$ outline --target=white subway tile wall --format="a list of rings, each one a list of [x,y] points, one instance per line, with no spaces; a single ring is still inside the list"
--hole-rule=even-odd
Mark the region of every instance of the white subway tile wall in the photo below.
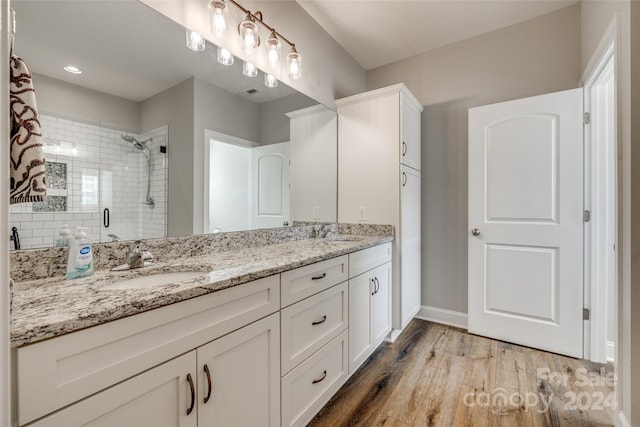
[[[41,114],[40,116],[46,160],[67,164],[68,183],[66,193],[58,191],[55,195],[67,195],[67,212],[33,212],[31,203],[16,204],[10,207],[10,226],[18,229],[22,249],[53,246],[63,225],[67,224],[72,230],[79,226],[87,227],[88,238],[95,242],[112,240],[107,234],[114,234],[125,240],[165,237],[167,232],[167,205],[168,169],[167,154],[161,152],[160,146],[168,147],[168,127],[166,126],[139,135],[128,132]],[[142,152],[121,138],[122,134],[132,136],[140,141],[152,138],[147,144],[151,154],[151,196],[155,201],[155,207],[144,204],[147,188],[147,160]],[[105,227],[106,215],[109,227]],[[10,250],[14,247],[10,241]]]

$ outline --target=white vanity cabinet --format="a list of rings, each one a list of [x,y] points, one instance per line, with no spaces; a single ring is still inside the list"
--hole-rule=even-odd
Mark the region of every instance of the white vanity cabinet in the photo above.
[[[52,339],[18,348],[16,352],[17,380],[18,425],[24,425],[93,394],[98,399],[105,399],[105,406],[115,406],[118,402],[96,396],[120,396],[111,387],[123,381],[118,387],[133,381],[128,388],[131,397],[150,395],[133,401],[144,402],[154,399],[171,388],[175,388],[175,407],[187,410],[184,387],[188,386],[187,375],[191,375],[195,390],[201,396],[204,382],[203,365],[198,370],[194,360],[197,351],[212,358],[209,366],[215,386],[218,380],[214,378],[220,363],[219,353],[238,361],[235,367],[223,366],[223,370],[248,371],[244,363],[252,357],[278,361],[258,375],[263,387],[259,392],[266,394],[273,407],[279,408],[279,393],[277,388],[279,377],[279,314],[263,325],[264,319],[257,323],[268,329],[268,333],[258,330],[261,339],[244,338],[249,331],[254,331],[252,323],[278,311],[280,307],[280,276],[276,275],[210,294],[68,334]],[[167,361],[195,350],[193,368],[172,371],[166,379],[175,382],[156,391],[152,383],[158,378],[145,376]],[[225,392],[236,398],[243,397],[234,408],[246,401],[242,391],[258,388],[253,378],[238,377],[233,389]],[[79,410],[72,406],[63,411],[84,411],[86,417],[100,416],[100,410],[92,415],[83,400]],[[45,417],[43,425],[73,426],[81,422],[56,424],[57,414],[53,414],[51,424]],[[136,380],[138,374],[146,371],[142,380]],[[271,414],[269,420],[279,419],[279,415]],[[192,418],[197,418],[197,403]],[[182,420],[182,416],[173,418],[176,423]],[[221,376],[221,386],[227,385]],[[219,342],[213,341],[225,335]],[[167,397],[167,409],[171,399]],[[239,355],[244,352],[244,361]]]
[[[391,244],[383,245],[360,251],[350,255],[350,264],[354,266],[350,271],[349,287],[349,373],[352,374],[382,342],[391,330],[391,275],[392,271],[391,258]]]
[[[396,234],[393,246],[392,310],[393,339],[419,311],[421,304],[420,261],[420,124],[422,107],[403,83],[342,99],[336,101],[338,116],[338,221],[346,223],[389,224],[395,226]]]
[[[348,310],[349,306],[348,277],[348,255],[338,257],[282,273],[281,347],[282,359],[281,365],[282,425],[289,427],[306,425],[322,407],[344,383],[348,377]]]

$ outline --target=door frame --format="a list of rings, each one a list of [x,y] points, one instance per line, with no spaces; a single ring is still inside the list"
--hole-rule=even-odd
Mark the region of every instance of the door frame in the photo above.
[[[205,129],[204,134],[204,170],[203,197],[203,217],[202,226],[205,233],[209,233],[209,203],[210,181],[210,157],[211,153],[210,146],[212,140],[248,148],[258,147],[259,143],[248,140],[219,132],[208,129]]]
[[[598,252],[599,245],[605,244],[599,237],[603,232],[597,221],[584,222],[584,307],[590,311],[589,319],[584,321],[584,358],[601,363],[606,362],[608,358],[605,350],[608,345],[606,329],[607,325],[607,296],[606,289],[596,286],[593,277],[605,260]],[[610,197],[614,198],[610,202],[613,208],[614,227],[613,238],[616,250],[609,262],[614,268],[614,305],[616,312],[614,319],[615,327],[617,332],[617,314],[618,300],[617,291],[619,275],[618,260],[618,233],[617,220],[619,213],[618,185],[619,167],[617,160],[619,149],[617,110],[617,90],[614,86],[613,114],[614,138],[612,146],[615,165],[614,170],[608,177],[603,177],[605,170],[599,170],[594,161],[597,151],[597,127],[590,123],[585,123],[584,132],[585,153],[584,162],[584,196],[585,210],[592,212],[606,207],[606,201],[593,200],[599,179],[612,180],[615,188]],[[597,88],[600,79],[612,62],[614,69],[613,73],[614,85],[617,86],[616,39],[617,31],[615,18],[607,29],[587,67],[581,80],[581,85],[584,89],[584,113],[592,113],[592,94]],[[614,353],[614,360],[617,360],[616,348],[610,350]]]

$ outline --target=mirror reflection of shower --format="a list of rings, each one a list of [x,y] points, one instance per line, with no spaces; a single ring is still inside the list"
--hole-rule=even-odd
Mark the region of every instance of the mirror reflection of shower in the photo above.
[[[150,138],[143,141],[139,141],[135,138],[131,136],[127,135],[121,135],[121,138],[125,141],[132,144],[135,149],[142,151],[147,161],[147,185],[146,198],[143,203],[150,206],[152,209],[155,205],[155,199],[150,195],[151,177],[151,152],[146,143],[151,141],[154,139]]]

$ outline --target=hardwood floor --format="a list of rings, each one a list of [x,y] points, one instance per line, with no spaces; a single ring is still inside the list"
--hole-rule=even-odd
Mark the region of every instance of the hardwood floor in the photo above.
[[[322,426],[488,426],[576,426],[591,427],[612,425],[613,377],[610,366],[570,358],[473,335],[456,328],[415,319],[393,344],[383,343],[308,425],[317,427]]]

